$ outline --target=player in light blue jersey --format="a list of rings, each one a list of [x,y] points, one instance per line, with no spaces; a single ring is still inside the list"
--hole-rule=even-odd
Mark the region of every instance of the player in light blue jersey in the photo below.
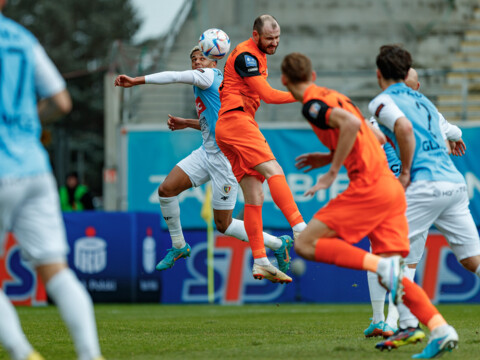
[[[411,66],[411,56],[405,49],[395,45],[382,46],[377,57],[377,77],[383,92],[370,103],[369,108],[393,144],[402,164],[399,179],[406,189],[407,205],[407,217],[409,224],[410,253],[406,259],[406,276],[413,280],[416,266],[422,257],[429,228],[433,225],[442,232],[460,263],[466,268],[480,276],[480,241],[476,227],[468,207],[469,203],[465,180],[455,167],[443,143],[442,133],[440,129],[438,112],[434,105],[422,94],[406,86],[404,81]],[[418,327],[418,321],[404,306],[399,306],[400,322],[400,330],[384,342],[377,344],[378,349],[399,346],[416,342],[425,336]],[[432,358],[456,347],[459,338],[452,326],[443,326],[437,331],[432,333],[428,344],[422,353],[415,355],[414,358]]]
[[[47,293],[57,306],[72,336],[79,360],[101,359],[92,301],[87,292],[67,265],[68,247],[59,202],[56,183],[50,168],[48,156],[39,139],[41,130],[40,120],[46,122],[71,111],[71,100],[63,79],[34,36],[19,24],[5,17],[0,12],[0,255],[4,250],[6,233],[11,231],[17,240],[23,258],[31,263],[44,283]],[[16,312],[4,292],[0,289],[0,342],[14,360],[42,359],[41,355],[34,351],[23,332]],[[0,0],[0,11],[5,4],[6,0]],[[37,95],[41,100],[37,103]]]
[[[119,75],[114,82],[116,86],[128,87],[145,84],[159,84],[183,83],[193,85],[197,115],[199,119],[186,119],[170,115],[167,124],[172,131],[190,128],[201,130],[203,139],[201,147],[195,150],[175,166],[158,189],[161,211],[168,227],[172,242],[172,247],[162,261],[155,267],[160,271],[171,268],[179,258],[187,258],[190,254],[190,247],[184,238],[180,220],[180,209],[178,195],[191,187],[197,187],[211,180],[212,184],[212,203],[215,224],[218,230],[226,235],[234,237],[243,241],[248,241],[243,221],[231,218],[237,197],[238,184],[232,171],[230,163],[220,150],[215,139],[215,128],[220,107],[220,102],[218,89],[223,79],[223,75],[220,70],[216,69],[217,62],[206,58],[197,45],[191,50],[190,55],[192,70],[179,72],[169,71],[133,78],[125,75]],[[290,262],[289,251],[294,241],[287,234],[278,238],[267,233],[263,233],[265,245],[274,251],[280,270],[284,272],[288,270]]]
[[[365,337],[383,336],[385,338],[392,336],[398,329],[397,323],[399,316],[397,309],[390,299],[388,307],[388,314],[386,320],[384,314],[384,310],[386,290],[378,283],[378,276],[374,273],[368,272],[368,283],[373,313],[372,322],[364,332]],[[465,152],[466,148],[462,138],[462,133],[461,129],[445,120],[442,114],[439,113],[439,123],[443,139],[448,150],[455,156],[462,156]],[[388,142],[386,137],[382,134],[383,138],[381,140],[391,171],[398,177],[401,171],[401,162],[391,142]],[[418,90],[420,86],[418,78],[418,74],[415,69],[411,68],[410,69],[404,83],[413,90]],[[375,128],[379,130],[378,123],[373,115],[369,120]],[[424,336],[415,329],[413,333],[417,332],[417,336]]]

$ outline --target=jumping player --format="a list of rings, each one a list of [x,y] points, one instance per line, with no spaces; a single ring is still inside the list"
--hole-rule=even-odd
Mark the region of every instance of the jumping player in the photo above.
[[[254,259],[253,276],[258,279],[266,278],[273,282],[291,282],[291,278],[271,265],[267,258],[262,237],[262,216],[263,194],[262,184],[266,178],[275,204],[279,207],[293,229],[294,237],[306,226],[296,204],[281,167],[276,160],[268,144],[259,129],[255,119],[255,114],[260,104],[260,100],[277,104],[294,102],[295,100],[289,93],[271,88],[267,81],[268,72],[266,55],[273,55],[278,47],[280,36],[280,25],[271,15],[261,15],[254,21],[252,38],[239,44],[230,54],[225,65],[224,79],[220,89],[221,106],[216,129],[216,139],[219,146],[232,165],[233,172],[241,187],[245,198],[244,220]]]
[[[120,74],[115,81],[116,86],[128,87],[144,84],[161,84],[183,83],[193,85],[197,112],[199,119],[185,119],[169,115],[167,124],[172,131],[188,128],[201,129],[203,140],[202,145],[174,167],[158,189],[159,200],[162,214],[167,224],[172,240],[172,247],[162,261],[157,264],[157,270],[161,271],[172,267],[177,259],[190,256],[190,246],[185,241],[180,221],[180,211],[178,195],[182,192],[192,187],[197,187],[212,179],[214,219],[217,229],[224,234],[237,238],[243,241],[248,241],[247,235],[243,221],[231,218],[237,197],[238,184],[232,172],[230,164],[217,145],[215,138],[215,130],[220,104],[218,88],[223,78],[221,71],[216,68],[217,62],[206,58],[196,45],[190,52],[192,70],[180,72],[169,71],[133,78]],[[290,262],[289,249],[293,246],[293,241],[289,236],[285,235],[279,238],[263,232],[265,245],[273,250],[280,269],[287,272]]]
[[[350,181],[348,188],[316,213],[304,231],[300,234],[295,243],[296,253],[308,260],[333,264],[343,267],[369,271],[377,273],[383,286],[391,292],[394,302],[398,304],[404,302],[412,311],[431,331],[431,340],[422,354],[416,354],[413,358],[425,358],[425,353],[436,355],[457,346],[458,335],[431,303],[423,290],[413,282],[403,276],[403,257],[409,253],[408,228],[405,213],[407,207],[403,187],[389,169],[385,154],[379,150],[379,143],[359,110],[346,96],[330,89],[316,86],[313,82],[315,77],[309,58],[299,53],[294,53],[286,56],[282,63],[282,82],[297,100],[303,103],[303,114],[323,144],[332,151],[328,154],[315,153],[305,155],[298,160],[297,167],[309,166],[315,168],[330,164],[330,168],[305,195],[312,195],[318,190],[327,188],[333,183],[341,166],[345,165]],[[353,246],[368,234],[373,254]]]

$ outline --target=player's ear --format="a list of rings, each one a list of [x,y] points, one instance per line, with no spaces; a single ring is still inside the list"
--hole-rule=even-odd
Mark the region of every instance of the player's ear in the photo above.
[[[379,69],[377,67],[376,74],[377,78],[379,81],[382,77],[382,75]]]
[[[252,35],[252,37],[255,43],[258,44],[259,42],[260,35],[257,30],[253,30]]]
[[[315,82],[317,77],[317,75],[315,71],[312,71],[311,78],[313,82]]]
[[[282,86],[283,84],[286,88],[288,84],[288,80],[285,74],[283,74],[282,73],[281,78]]]

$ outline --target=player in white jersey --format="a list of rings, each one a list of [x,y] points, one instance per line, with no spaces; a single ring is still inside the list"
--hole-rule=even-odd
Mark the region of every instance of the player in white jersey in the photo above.
[[[175,166],[158,189],[159,200],[162,214],[167,224],[172,241],[172,248],[168,250],[167,255],[156,267],[159,271],[165,270],[172,267],[177,259],[190,256],[190,247],[184,238],[180,220],[180,211],[178,195],[189,188],[199,186],[210,180],[212,181],[212,203],[215,225],[220,232],[247,242],[248,240],[243,221],[231,218],[237,197],[238,184],[232,171],[230,163],[220,150],[215,140],[215,127],[220,107],[220,102],[218,90],[223,78],[222,73],[216,68],[217,62],[206,58],[197,45],[191,50],[190,55],[192,70],[180,72],[169,71],[133,78],[123,75],[118,76],[115,81],[116,86],[128,87],[144,84],[159,84],[183,83],[193,85],[198,119],[185,119],[169,115],[168,126],[172,131],[188,128],[193,128],[202,131],[203,142],[202,146],[194,151]],[[263,233],[265,245],[273,250],[281,271],[286,272],[290,264],[289,250],[293,244],[291,237],[284,235],[278,238],[267,233]]]
[[[409,225],[410,252],[406,259],[406,276],[413,280],[416,266],[422,257],[429,228],[434,225],[442,232],[460,263],[467,269],[480,276],[480,241],[476,227],[468,207],[469,202],[464,178],[454,166],[443,143],[442,134],[440,129],[438,112],[434,105],[422,94],[407,87],[404,80],[411,65],[411,55],[399,46],[389,45],[381,47],[377,60],[377,77],[383,92],[369,104],[370,111],[377,119],[381,128],[394,146],[402,164],[399,179],[406,189],[407,205],[407,217]],[[418,326],[418,320],[401,304],[398,308],[400,316],[400,330],[385,341],[376,345],[380,349],[414,343],[424,336]],[[451,327],[430,335],[429,346],[416,358],[432,358],[451,348],[455,347],[459,337]]]
[[[367,272],[370,297],[373,313],[372,321],[368,328],[364,330],[364,336],[369,337],[382,336],[385,338],[392,336],[398,329],[397,323],[399,316],[397,308],[389,298],[388,314],[386,320],[384,314],[384,309],[386,290],[379,283],[377,273]],[[448,149],[453,155],[462,156],[465,152],[466,148],[462,138],[462,130],[455,125],[451,124],[439,113],[439,122],[443,138]],[[390,143],[386,141],[386,137],[384,135],[382,143],[391,170],[397,177],[400,173],[401,169],[401,163],[395,150]],[[410,69],[404,83],[413,90],[418,90],[420,86],[418,78],[418,74],[415,69],[411,68]],[[369,120],[375,128],[379,130],[379,125],[373,115]]]
[[[51,171],[48,156],[39,139],[41,130],[40,121],[52,120],[62,114],[70,112],[71,100],[63,79],[34,36],[19,24],[5,17],[0,12],[0,254],[4,251],[6,232],[11,231],[15,236],[23,258],[31,263],[44,283],[47,293],[57,306],[64,321],[72,336],[79,360],[101,359],[92,301],[85,289],[68,267],[66,258],[68,247],[59,202],[56,183]],[[0,342],[14,360],[43,359],[32,347],[23,332],[16,312],[4,292],[0,290]],[[0,0],[0,11],[5,4],[6,0]],[[37,103],[37,96],[43,100]]]

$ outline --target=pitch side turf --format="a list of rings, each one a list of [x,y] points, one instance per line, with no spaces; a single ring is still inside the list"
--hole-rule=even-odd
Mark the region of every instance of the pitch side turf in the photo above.
[[[335,360],[366,359],[409,359],[412,354],[421,352],[426,342],[403,347],[389,352],[380,352],[373,347],[380,338],[368,339],[363,338],[363,330],[368,326],[371,313],[369,305],[278,304],[234,306],[186,305],[171,306],[159,305],[96,305],[95,309],[102,351],[106,359],[276,359],[331,359]],[[26,334],[36,348],[45,358],[62,360],[75,359],[73,345],[55,307],[50,306],[41,308],[17,308]],[[480,305],[439,305],[440,310],[451,324],[456,327],[460,338],[459,348],[450,354],[445,355],[444,359],[480,359]],[[0,359],[7,359],[5,351],[0,348]]]

